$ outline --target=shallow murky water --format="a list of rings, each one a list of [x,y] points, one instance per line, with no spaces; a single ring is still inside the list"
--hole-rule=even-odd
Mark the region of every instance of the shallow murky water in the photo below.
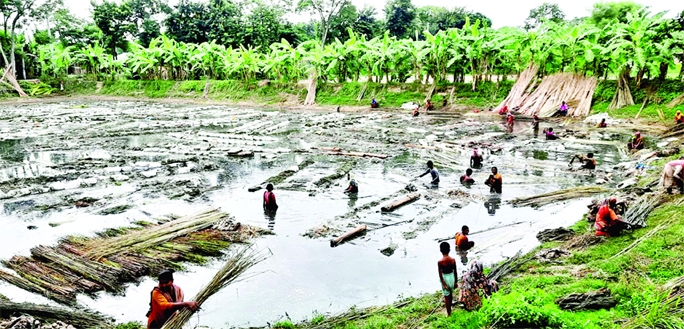
[[[497,122],[481,117],[445,119],[411,118],[407,115],[382,113],[354,114],[308,112],[298,113],[235,109],[218,106],[179,106],[134,102],[88,103],[86,108],[75,108],[73,103],[47,104],[0,109],[0,130],[7,136],[0,143],[0,187],[3,209],[0,215],[0,260],[28,254],[33,246],[53,244],[71,234],[91,235],[106,228],[125,226],[137,220],[152,220],[171,213],[184,216],[209,207],[220,207],[241,222],[269,229],[275,233],[255,240],[256,246],[271,254],[267,260],[249,270],[250,278],[233,285],[211,298],[192,322],[217,328],[267,325],[288,316],[295,321],[311,318],[313,312],[340,312],[349,308],[391,303],[399,297],[431,292],[439,288],[435,265],[440,256],[436,239],[451,237],[463,224],[471,228],[476,246],[466,257],[490,264],[539,245],[534,234],[543,229],[569,225],[582,218],[588,199],[547,206],[541,209],[513,208],[505,202],[515,197],[532,195],[595,181],[599,175],[567,171],[567,161],[572,154],[595,152],[601,168],[608,170],[622,158],[614,145],[594,133],[584,140],[545,141],[533,138],[528,123],[517,122],[514,137],[507,137]],[[124,297],[101,293],[97,299],[79,295],[79,302],[121,320],[144,321],[154,280],[148,278],[128,287]],[[317,162],[292,176],[275,191],[280,207],[274,219],[266,217],[260,205],[263,191],[249,193],[247,189],[310,157]],[[328,237],[313,239],[302,234],[322,224],[344,231],[364,222],[371,229],[363,236],[332,249]],[[348,160],[357,160],[352,170],[361,188],[357,199],[343,194],[345,179],[337,180],[328,188],[315,188],[311,182],[330,174]],[[222,264],[218,259],[207,266],[189,266],[187,272],[176,273],[176,282],[192,297]],[[422,198],[389,214],[379,213],[379,207],[361,207],[399,191],[411,183],[417,186]],[[467,189],[456,182],[468,164],[469,142],[487,142],[485,168],[475,171],[476,185]],[[388,154],[388,160],[327,155],[311,147],[341,147],[345,150]],[[490,195],[489,189],[481,184],[489,174],[489,166],[497,166],[505,179],[503,195]],[[415,179],[428,159],[435,160],[442,177],[439,189],[428,189],[428,177]],[[53,302],[0,282],[0,292],[15,301]],[[120,214],[101,215],[100,210],[120,204],[134,205]],[[84,197],[97,199],[90,208],[76,208],[72,201]],[[237,149],[254,151],[255,158],[228,157]],[[447,196],[447,190],[467,191],[471,198],[456,198]],[[379,251],[395,244],[395,253],[388,257]],[[422,147],[406,149],[407,142]]]

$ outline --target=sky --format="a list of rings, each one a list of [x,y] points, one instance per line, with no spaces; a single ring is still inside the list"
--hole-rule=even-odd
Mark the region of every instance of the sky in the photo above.
[[[412,0],[417,7],[429,5],[447,7],[465,7],[470,10],[481,13],[490,18],[495,29],[506,26],[524,26],[524,20],[528,17],[530,9],[534,8],[545,2],[557,3],[566,15],[566,19],[588,16],[589,12],[596,0],[522,0],[478,0],[474,1],[452,0]],[[684,9],[684,1],[662,0],[652,0],[646,1],[638,0],[634,2],[650,6],[652,12],[669,11],[667,17],[673,17]],[[87,18],[91,16],[91,7],[90,0],[64,0],[65,5],[75,14],[80,17]],[[382,13],[386,0],[352,0],[353,4],[359,8],[368,5],[377,8],[378,13]],[[299,22],[310,20],[308,15],[291,16],[291,20]],[[175,4],[177,0],[170,0],[170,4]]]

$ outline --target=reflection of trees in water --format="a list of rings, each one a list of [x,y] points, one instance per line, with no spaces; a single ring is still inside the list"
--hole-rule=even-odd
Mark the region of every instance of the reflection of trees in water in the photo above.
[[[54,164],[61,164],[67,162],[67,155],[63,153],[52,153],[48,156],[50,157],[50,161]]]
[[[457,253],[460,258],[462,264],[465,266],[468,264],[468,251],[464,251],[456,249],[458,250]]]
[[[5,160],[11,162],[22,162],[26,156],[23,145],[25,140],[18,140],[6,140],[0,141],[0,157]]]
[[[241,171],[242,171],[242,167],[239,163],[235,162],[227,161],[220,161],[219,164],[220,169],[218,173],[217,179],[219,184],[224,184],[235,178],[239,176]]]

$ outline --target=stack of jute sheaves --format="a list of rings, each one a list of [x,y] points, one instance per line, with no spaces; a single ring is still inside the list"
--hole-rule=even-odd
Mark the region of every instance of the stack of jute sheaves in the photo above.
[[[182,268],[182,262],[203,263],[207,261],[207,257],[221,256],[231,243],[244,243],[262,233],[260,229],[232,222],[228,214],[215,209],[211,209],[159,225],[151,224],[131,228],[112,230],[93,238],[79,237],[67,237],[54,246],[39,246],[31,249],[31,257],[15,256],[7,261],[2,261],[3,265],[14,272],[0,270],[0,279],[25,290],[40,294],[57,302],[68,305],[75,305],[77,293],[92,294],[102,290],[114,293],[123,293],[125,283],[134,281],[146,275],[153,275],[166,268]],[[238,253],[244,256],[245,251]]]
[[[505,106],[511,109],[518,107],[521,115],[537,115],[541,117],[550,117],[558,110],[563,101],[568,103],[568,116],[587,116],[590,112],[593,95],[597,85],[597,79],[593,77],[588,77],[570,73],[560,73],[544,77],[539,85],[537,78],[538,66],[532,65],[522,71],[507,97],[496,107],[496,112]]]

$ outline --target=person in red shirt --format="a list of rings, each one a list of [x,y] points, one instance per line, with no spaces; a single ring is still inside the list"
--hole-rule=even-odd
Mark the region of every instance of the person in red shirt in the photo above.
[[[471,185],[475,183],[474,179],[471,176],[473,172],[472,169],[468,168],[466,171],[466,173],[460,177],[460,181],[462,184]]]
[[[147,329],[160,329],[170,318],[175,312],[184,308],[188,308],[195,312],[199,307],[195,301],[185,302],[183,292],[180,287],[173,284],[173,270],[165,270],[158,275],[159,285],[152,290],[151,294],[150,309],[147,314],[148,320]]]
[[[622,230],[626,229],[629,225],[621,220],[621,218],[616,214],[614,210],[617,204],[616,198],[612,197],[600,207],[596,216],[596,220],[594,227],[596,230],[595,236],[618,236]]]
[[[508,109],[507,105],[505,105],[498,111],[499,115],[506,115],[508,113]]]
[[[462,228],[461,232],[458,232],[455,236],[455,243],[457,248],[462,251],[468,250],[474,247],[474,242],[469,240],[466,235],[469,234],[469,227],[465,225]]]
[[[507,119],[507,124],[508,132],[511,133],[513,132],[513,129],[515,121],[515,117],[513,114],[509,113],[508,112]]]
[[[274,187],[273,184],[269,183],[266,188],[267,191],[264,192],[263,199],[263,204],[264,210],[270,211],[274,211],[278,209],[278,206],[276,202],[276,198],[273,192],[272,192]]]

